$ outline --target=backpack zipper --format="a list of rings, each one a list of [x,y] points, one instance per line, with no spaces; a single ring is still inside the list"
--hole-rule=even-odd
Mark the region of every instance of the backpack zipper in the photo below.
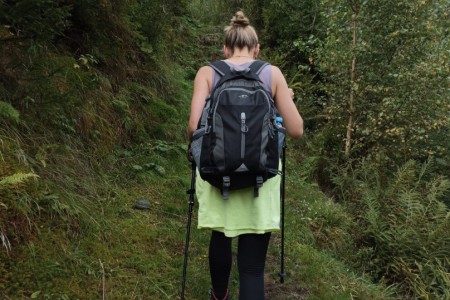
[[[241,160],[244,160],[245,154],[245,135],[247,131],[248,133],[248,128],[246,124],[246,116],[245,112],[241,112]]]

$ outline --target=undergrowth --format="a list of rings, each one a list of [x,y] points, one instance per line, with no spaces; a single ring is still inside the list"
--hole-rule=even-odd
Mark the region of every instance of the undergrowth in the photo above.
[[[450,210],[444,201],[450,187],[449,180],[441,176],[433,176],[431,172],[434,161],[431,160],[421,165],[414,161],[410,161],[390,176],[383,176],[373,163],[366,161],[357,169],[346,169],[335,180],[346,202],[346,209],[355,216],[354,234],[353,238],[357,246],[355,256],[347,256],[347,260],[369,275],[374,282],[384,282],[389,285],[396,285],[398,289],[411,296],[423,299],[449,299],[450,279],[448,272],[450,251],[450,237],[446,234],[450,229]]]
[[[221,31],[214,20],[191,17],[202,15],[201,0],[190,3],[158,1],[158,5],[149,5],[148,1],[135,2],[129,7],[119,1],[103,1],[101,5],[87,0],[58,8],[64,12],[45,19],[48,31],[31,30],[35,23],[25,15],[18,24],[25,38],[16,40],[18,32],[10,22],[0,29],[0,38],[14,39],[0,45],[0,197],[0,299],[177,299],[180,292],[188,205],[186,191],[190,185],[190,166],[185,157],[187,148],[185,134],[193,79],[197,68],[208,60],[220,57]],[[435,299],[448,297],[449,211],[443,200],[450,186],[447,179],[433,177],[428,164],[408,163],[393,175],[381,171],[376,162],[353,162],[345,169],[324,158],[330,155],[312,153],[311,148],[328,149],[325,136],[307,137],[302,141],[289,141],[287,172],[286,225],[286,283],[279,283],[281,234],[274,232],[269,249],[265,280],[267,299]],[[188,265],[186,299],[206,299],[210,284],[207,255],[209,232],[195,229],[197,216],[194,210]],[[230,286],[233,297],[238,298],[238,273],[234,264]],[[142,200],[150,202],[149,209],[139,210],[133,205]],[[51,8],[48,1],[37,1],[32,5],[43,5],[44,11]],[[50,20],[56,20],[57,28],[48,30]],[[219,4],[209,4],[210,9],[217,9]],[[171,13],[161,15],[161,7]],[[187,47],[194,40],[198,47]],[[1,7],[11,6],[6,2],[0,2]],[[0,16],[2,23],[10,20]]]

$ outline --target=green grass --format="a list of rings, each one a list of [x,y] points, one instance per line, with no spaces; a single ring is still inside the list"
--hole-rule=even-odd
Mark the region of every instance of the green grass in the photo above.
[[[0,235],[10,238],[11,248],[7,252],[3,243],[0,253],[0,295],[7,299],[178,299],[181,286],[188,203],[186,191],[190,186],[190,167],[185,157],[186,146],[184,141],[192,79],[182,71],[172,71],[179,84],[180,99],[166,102],[154,95],[154,91],[140,85],[128,84],[116,95],[115,102],[109,92],[104,92],[98,105],[87,105],[83,112],[84,122],[79,135],[66,133],[62,137],[45,124],[36,124],[34,131],[26,133],[10,126],[0,130],[0,178],[19,172],[28,174],[32,170],[40,176],[37,180],[0,190],[0,218]],[[368,282],[339,259],[340,254],[355,250],[351,244],[351,219],[342,208],[321,192],[317,185],[302,182],[296,144],[289,148],[286,209],[286,283],[279,283],[280,233],[274,233],[270,244],[266,269],[266,291],[268,299],[390,299],[391,291],[385,287]],[[186,299],[207,299],[210,286],[207,255],[210,231],[196,229],[196,205],[193,216],[186,286]],[[235,265],[229,282],[232,294],[237,300],[238,290],[238,273]],[[149,199],[151,206],[149,210],[137,210],[132,207],[141,198]],[[152,107],[153,119],[146,122],[151,113],[143,111],[146,106]],[[91,136],[96,129],[96,137]]]
[[[125,173],[118,177],[110,176],[106,178],[93,176],[92,186],[101,186],[101,190],[108,191],[104,197],[92,199],[93,204],[88,211],[81,212],[88,221],[69,228],[56,220],[52,222],[41,221],[34,237],[28,241],[15,246],[6,265],[9,277],[1,277],[6,283],[2,292],[4,296],[13,299],[35,296],[39,299],[96,299],[104,297],[108,299],[177,299],[181,285],[185,235],[188,207],[188,197],[185,193],[190,183],[190,168],[177,144],[159,143],[160,149],[154,148],[149,153],[140,148],[126,159],[120,157],[116,171]],[[325,196],[314,186],[305,183],[301,184],[293,177],[289,177],[286,205],[286,280],[284,284],[278,282],[280,243],[280,233],[273,234],[266,269],[266,291],[268,299],[389,299],[389,292],[386,288],[373,285],[351,271],[332,254],[342,250],[346,241],[345,232],[347,218],[342,209]],[[186,299],[205,299],[210,286],[207,255],[209,231],[196,229],[196,205],[193,216],[186,286]],[[163,176],[152,170],[140,169],[133,166],[144,161],[150,161],[166,170]],[[148,210],[135,210],[132,205],[141,198],[149,199],[152,207]],[[238,286],[238,276],[234,265],[230,286],[233,295],[237,300]]]

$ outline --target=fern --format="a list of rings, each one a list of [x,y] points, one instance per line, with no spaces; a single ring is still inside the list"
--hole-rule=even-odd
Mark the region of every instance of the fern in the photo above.
[[[18,111],[8,103],[4,102],[5,101],[0,101],[0,119],[5,119],[18,123],[19,121],[19,117],[20,115]]]
[[[450,183],[448,179],[440,177],[431,178],[430,174],[432,165],[430,161],[420,166],[415,161],[410,161],[401,167],[390,180],[385,178],[383,185],[381,178],[374,167],[363,162],[362,167],[347,173],[339,180],[334,181],[344,190],[352,189],[352,191],[343,193],[346,197],[353,196],[346,199],[358,225],[359,234],[354,235],[370,248],[363,248],[359,253],[362,257],[363,268],[371,273],[375,281],[382,280],[399,286],[407,293],[423,299],[445,299],[450,289],[449,275],[450,239],[450,210],[442,200],[450,189]],[[359,201],[355,201],[355,195],[360,197]]]
[[[0,179],[0,189],[2,186],[11,185],[15,186],[17,185],[24,182],[26,180],[31,178],[35,178],[40,177],[36,174],[32,173],[17,173],[12,175],[4,177]]]

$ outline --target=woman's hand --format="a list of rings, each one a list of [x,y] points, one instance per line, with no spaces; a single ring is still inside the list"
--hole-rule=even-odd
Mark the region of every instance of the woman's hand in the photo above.
[[[290,88],[288,89],[292,100],[294,100],[295,96],[294,92],[292,88]]]

